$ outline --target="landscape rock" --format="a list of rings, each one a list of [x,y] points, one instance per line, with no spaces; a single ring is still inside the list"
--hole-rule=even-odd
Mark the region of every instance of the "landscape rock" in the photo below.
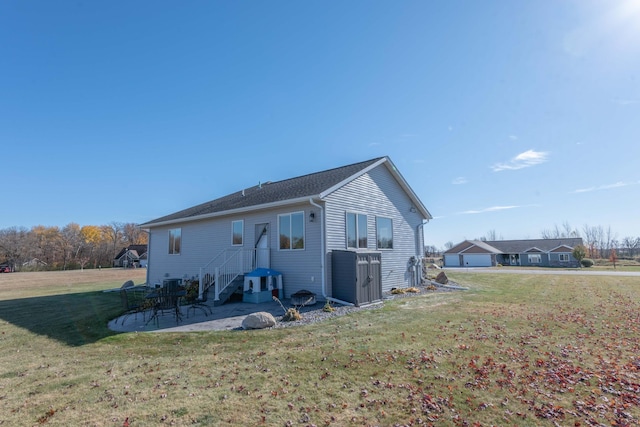
[[[265,312],[258,312],[247,315],[242,322],[242,329],[262,329],[272,327],[276,324],[276,321],[272,314]]]
[[[448,283],[449,281],[449,280],[444,271],[441,271],[437,276],[435,280],[438,283],[443,284],[443,285]]]

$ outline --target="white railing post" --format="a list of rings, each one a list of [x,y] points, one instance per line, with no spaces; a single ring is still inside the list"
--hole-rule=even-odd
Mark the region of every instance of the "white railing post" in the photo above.
[[[216,266],[215,271],[215,301],[219,301],[220,291],[220,268]]]
[[[203,298],[204,291],[203,280],[203,270],[202,266],[199,270],[199,299],[202,300]]]

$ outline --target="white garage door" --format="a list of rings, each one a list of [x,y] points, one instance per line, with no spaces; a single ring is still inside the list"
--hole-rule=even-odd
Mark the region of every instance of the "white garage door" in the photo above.
[[[460,259],[458,254],[453,254],[455,255],[445,255],[444,258],[445,263],[443,264],[447,267],[459,267],[460,265]]]
[[[464,267],[487,267],[491,266],[491,254],[463,254]]]

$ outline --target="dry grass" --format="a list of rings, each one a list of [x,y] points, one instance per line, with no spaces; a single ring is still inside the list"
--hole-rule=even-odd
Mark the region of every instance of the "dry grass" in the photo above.
[[[363,311],[310,326],[261,331],[106,335],[83,344],[70,344],[77,333],[72,327],[54,335],[41,334],[35,327],[22,327],[16,317],[8,321],[0,310],[0,425],[25,425],[124,426],[169,425],[336,425],[518,425],[637,425],[640,414],[640,284],[637,278],[605,277],[528,276],[451,274],[452,279],[471,288],[467,292],[425,293],[388,302],[380,309]],[[93,305],[112,294],[82,291],[81,295],[94,296]],[[91,317],[92,310],[83,310],[85,317]],[[108,310],[109,302],[95,311]],[[49,317],[52,329],[59,326]],[[61,309],[59,318],[69,315]],[[38,312],[24,315],[37,318]]]

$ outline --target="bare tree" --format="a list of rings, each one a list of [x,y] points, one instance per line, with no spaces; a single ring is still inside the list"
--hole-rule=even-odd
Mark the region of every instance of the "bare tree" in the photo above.
[[[556,223],[552,229],[546,229],[541,232],[541,237],[544,239],[554,239],[571,238],[575,238],[580,237],[579,231],[571,226],[568,221],[564,221],[561,228]]]
[[[640,238],[636,238],[629,236],[622,238],[621,243],[625,249],[629,257],[634,257],[637,249],[640,247]]]
[[[131,244],[146,244],[148,241],[148,234],[141,230],[137,224],[133,223],[127,223],[122,226],[123,239],[126,243]]]

